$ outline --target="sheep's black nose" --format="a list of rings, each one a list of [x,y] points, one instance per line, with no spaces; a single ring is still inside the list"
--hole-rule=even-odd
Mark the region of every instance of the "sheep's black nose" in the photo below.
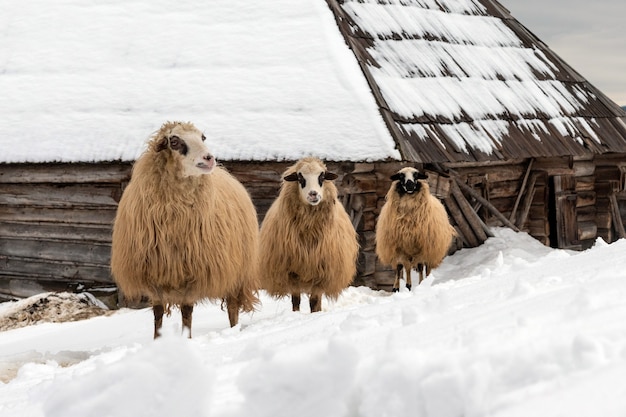
[[[405,188],[407,191],[408,192],[414,192],[416,188],[416,183],[412,181],[407,181],[405,184]]]
[[[213,155],[209,154],[207,154],[202,158],[205,159],[207,161],[209,161],[213,159]]]

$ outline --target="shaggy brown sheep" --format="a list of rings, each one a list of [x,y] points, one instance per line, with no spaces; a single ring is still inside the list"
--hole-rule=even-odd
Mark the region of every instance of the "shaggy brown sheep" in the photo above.
[[[111,270],[116,282],[125,296],[132,300],[146,295],[152,302],[154,314],[154,336],[159,336],[164,311],[169,313],[171,306],[178,306],[182,314],[183,329],[187,329],[191,338],[191,324],[194,304],[202,299],[221,300],[226,304],[231,327],[238,323],[239,311],[251,312],[258,301],[256,294],[258,287],[257,259],[258,251],[258,223],[254,206],[245,188],[223,168],[219,167],[204,142],[206,137],[192,123],[166,122],[151,139],[147,149],[134,165],[131,179],[120,201],[113,229]]]
[[[270,294],[277,297],[291,295],[293,311],[300,311],[300,293],[308,293],[311,312],[321,311],[323,294],[334,300],[352,281],[356,273],[356,262],[359,248],[356,233],[345,210],[337,199],[337,189],[331,181],[337,178],[336,174],[328,172],[323,162],[315,158],[303,158],[285,171],[283,183],[278,197],[271,206],[262,224],[260,238],[261,243],[260,258],[261,286]]]
[[[410,271],[415,268],[419,273],[419,285],[425,277],[422,271],[426,270],[426,277],[430,274],[431,270],[439,266],[449,249],[455,230],[450,224],[445,207],[437,198],[430,194],[429,185],[424,181],[427,176],[410,167],[405,167],[391,177],[393,182],[386,196],[386,201],[379,216],[376,228],[376,253],[382,263],[396,267],[396,277],[393,287],[394,292],[398,291],[403,268],[406,272],[406,287],[410,290],[412,285]]]

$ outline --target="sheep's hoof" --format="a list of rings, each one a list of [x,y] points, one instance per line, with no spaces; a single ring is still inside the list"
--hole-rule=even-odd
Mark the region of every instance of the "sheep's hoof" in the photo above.
[[[399,288],[392,288],[392,292],[395,292],[393,293],[398,292],[399,292]]]
[[[406,287],[410,292],[412,287],[411,285],[412,284],[406,284]]]

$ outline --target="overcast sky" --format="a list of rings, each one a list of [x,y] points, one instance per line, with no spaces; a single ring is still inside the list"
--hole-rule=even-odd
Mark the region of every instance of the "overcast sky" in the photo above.
[[[626,21],[626,0],[498,0],[511,12],[513,16],[536,35],[563,59],[595,86],[620,105],[626,105],[626,30],[622,29]]]

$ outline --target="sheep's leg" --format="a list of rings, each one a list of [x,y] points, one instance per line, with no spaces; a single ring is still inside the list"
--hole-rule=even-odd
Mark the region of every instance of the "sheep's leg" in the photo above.
[[[424,277],[424,269],[425,265],[421,263],[419,263],[417,269],[419,273],[419,279],[418,286],[423,281]],[[430,270],[426,264],[426,278],[430,272]]]
[[[425,278],[426,278],[430,275],[431,271],[431,267],[427,264],[425,266]]]
[[[409,264],[405,264],[404,267],[405,272],[406,276],[406,288],[410,291],[412,288],[411,267],[411,265]]]
[[[194,306],[193,305],[189,305],[183,304],[181,307],[182,322],[183,328],[183,333],[187,328],[188,330],[188,338],[192,338],[191,328],[192,326],[192,315]]]
[[[311,313],[317,312],[321,311],[322,302],[321,297],[321,295],[317,294],[311,294],[309,298],[309,301]]]
[[[393,285],[392,292],[399,292],[399,286],[400,280],[402,277],[402,272],[403,266],[402,264],[398,264],[396,270],[396,277]]]
[[[151,308],[153,309],[154,319],[154,339],[158,338],[160,335],[160,330],[162,326],[163,323],[164,307],[162,304],[156,304]]]
[[[238,324],[239,317],[239,313],[240,305],[236,297],[227,297],[226,300],[227,309],[230,325],[232,328]]]
[[[300,307],[301,299],[300,293],[292,293],[292,311],[296,312],[299,311],[300,311]]]

